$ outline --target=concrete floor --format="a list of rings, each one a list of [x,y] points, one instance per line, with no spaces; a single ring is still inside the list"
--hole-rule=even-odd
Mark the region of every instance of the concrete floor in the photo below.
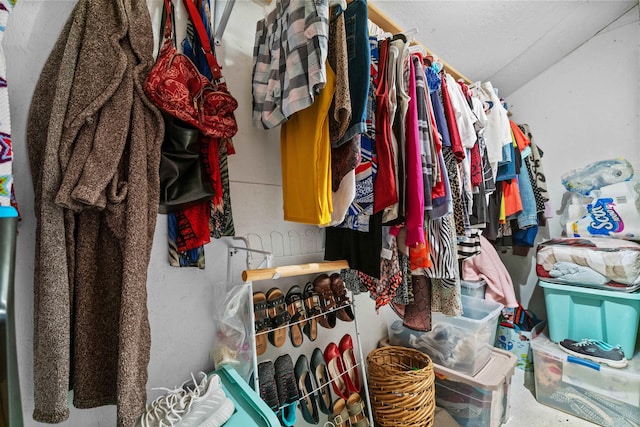
[[[535,387],[534,383],[533,372],[526,372],[520,369],[516,369],[512,379],[510,395],[510,418],[505,425],[510,426],[545,427],[567,426],[576,427],[591,427],[597,425],[590,422],[542,404],[537,401],[535,397]]]

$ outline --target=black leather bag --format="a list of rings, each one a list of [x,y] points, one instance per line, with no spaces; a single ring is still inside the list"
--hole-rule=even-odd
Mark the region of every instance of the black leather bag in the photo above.
[[[212,198],[215,193],[210,180],[206,174],[199,155],[199,130],[165,114],[165,134],[161,152],[160,171],[160,214],[174,211],[203,202]]]

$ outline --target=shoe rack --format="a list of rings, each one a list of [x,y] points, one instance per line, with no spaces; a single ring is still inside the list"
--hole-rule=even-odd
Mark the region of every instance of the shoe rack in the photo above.
[[[338,271],[349,267],[347,261],[332,261],[302,264],[297,264],[275,267],[249,269],[242,271],[242,279],[245,284],[250,287],[249,295],[253,295],[254,289],[254,282],[266,281],[289,277],[308,276],[318,275],[322,273]],[[365,402],[370,426],[374,425],[367,382],[366,369],[363,356],[355,300],[350,292],[350,303],[354,316],[353,322],[339,321],[342,327],[329,329],[318,326],[318,335],[333,338],[332,342],[337,344],[342,337],[342,333],[347,326],[352,329],[354,334],[353,338],[357,348],[357,356],[355,365],[345,370],[342,374],[335,378],[331,377],[328,386],[333,389],[333,383],[339,378],[350,373],[351,368],[359,371],[361,385],[364,392],[363,398]],[[254,382],[253,387],[260,396],[260,387],[258,375],[258,357],[256,347],[256,339],[257,335],[253,327],[255,320],[253,309],[253,304],[250,304],[251,333],[252,351],[253,376]],[[329,312],[329,310],[294,323],[289,323],[270,330],[285,329],[299,323],[323,316]],[[305,354],[302,350],[292,346],[288,343],[289,347],[283,347],[278,349],[290,352],[294,362],[298,354]],[[319,387],[299,397],[298,405],[309,395],[317,395]],[[331,422],[321,419],[318,425],[323,426],[331,426]],[[345,306],[335,307],[330,311],[338,311]],[[297,420],[304,422],[299,410]],[[258,334],[265,334],[269,332],[262,332]],[[297,421],[296,425],[301,424]]]

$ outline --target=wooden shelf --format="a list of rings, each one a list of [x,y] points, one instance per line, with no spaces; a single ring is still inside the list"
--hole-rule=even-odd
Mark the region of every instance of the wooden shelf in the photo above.
[[[247,270],[243,271],[242,276],[242,280],[245,282],[250,282],[260,280],[265,280],[276,279],[280,277],[287,277],[319,273],[344,269],[349,267],[347,261],[342,260],[338,261],[332,261],[315,263],[301,264],[270,268]]]

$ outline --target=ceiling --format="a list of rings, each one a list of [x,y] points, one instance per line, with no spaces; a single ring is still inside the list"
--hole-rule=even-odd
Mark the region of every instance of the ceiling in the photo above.
[[[564,57],[632,8],[638,5],[638,1],[581,0],[563,1],[438,1],[432,0],[412,1],[372,0],[378,9],[405,30],[415,27],[418,31],[414,38],[472,81],[490,81],[500,89],[500,95],[505,97]]]

